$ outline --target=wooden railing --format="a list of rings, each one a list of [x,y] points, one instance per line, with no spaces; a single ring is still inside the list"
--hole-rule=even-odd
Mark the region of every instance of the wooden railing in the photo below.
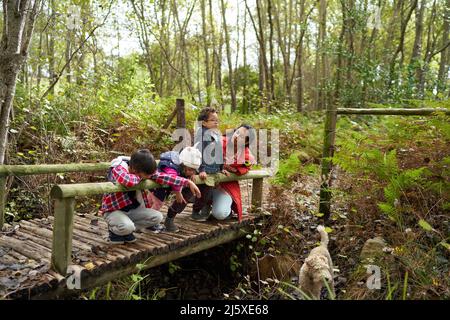
[[[100,163],[83,163],[61,164],[39,165],[0,165],[0,231],[2,230],[5,220],[6,185],[7,177],[14,176],[39,175],[48,174],[65,173],[86,172],[105,171],[109,168],[110,164],[109,162],[102,162]]]
[[[67,273],[67,268],[71,261],[73,226],[73,219],[75,211],[75,198],[79,196],[86,196],[97,195],[105,193],[118,192],[159,188],[164,187],[150,180],[145,180],[135,187],[127,188],[110,182],[96,183],[66,184],[52,186],[51,194],[51,198],[55,200],[54,213],[53,238],[51,264],[54,270],[63,275]],[[246,174],[241,176],[231,174],[227,176],[220,174],[213,175],[216,183],[222,182],[244,180],[249,179],[253,179],[252,192],[252,209],[256,210],[261,207],[262,203],[263,183],[263,179],[271,175],[265,170],[253,170]],[[196,179],[195,184],[203,184],[204,180]]]
[[[337,108],[335,104],[329,104],[327,107],[325,121],[323,149],[322,155],[321,172],[322,181],[320,189],[320,193],[319,212],[323,214],[325,220],[328,220],[331,214],[331,199],[332,195],[329,183],[330,179],[329,178],[332,166],[332,158],[334,154],[335,146],[336,128],[338,115],[391,115],[414,116],[431,116],[440,113],[450,116],[450,109],[444,108]]]

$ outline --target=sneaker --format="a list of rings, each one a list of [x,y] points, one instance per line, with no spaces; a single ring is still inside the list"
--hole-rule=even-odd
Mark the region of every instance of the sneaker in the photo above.
[[[137,241],[135,240],[137,240],[133,234],[134,233],[130,233],[130,234],[123,236],[124,241],[127,243],[132,243]]]
[[[202,222],[207,221],[209,217],[209,213],[205,213],[193,211],[191,217],[191,219],[195,221]]]
[[[121,236],[116,234],[111,231],[109,231],[109,242],[112,244],[124,244],[125,241],[124,236]]]
[[[165,230],[165,227],[163,225],[159,224],[145,228],[148,230],[153,232],[154,233],[160,233],[160,232]]]
[[[174,218],[171,218],[167,217],[164,224],[165,228],[167,232],[179,232],[179,228],[174,224]]]

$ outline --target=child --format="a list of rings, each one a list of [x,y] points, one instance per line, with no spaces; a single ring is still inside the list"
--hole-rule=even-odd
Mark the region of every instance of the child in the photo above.
[[[247,173],[256,162],[255,158],[252,154],[250,148],[251,143],[256,142],[256,132],[254,128],[247,124],[243,124],[233,130],[233,135],[224,136],[222,141],[224,158],[224,169],[237,175],[243,175]],[[243,212],[240,186],[238,181],[221,182],[213,192],[212,216],[219,220],[223,220],[229,217],[231,212],[237,214],[238,220],[241,221]]]
[[[217,111],[213,108],[208,107],[203,109],[202,109],[197,119],[201,123],[201,127],[198,128],[195,134],[194,143],[199,146],[199,149],[202,154],[202,164],[199,169],[199,177],[203,180],[205,180],[205,184],[199,185],[199,188],[201,192],[201,197],[195,199],[191,218],[196,221],[205,221],[208,219],[209,215],[207,204],[211,199],[214,186],[214,181],[208,177],[208,175],[220,172],[229,175],[228,171],[223,170],[223,162],[222,147],[221,143],[222,139],[218,127],[219,121]]]
[[[184,177],[189,179],[195,175],[201,164],[201,153],[195,147],[186,147],[179,153],[175,151],[171,151],[161,154],[158,166],[158,170],[167,174]],[[164,225],[167,232],[177,232],[179,231],[178,227],[174,224],[174,219],[177,213],[183,212],[187,202],[185,196],[190,201],[193,196],[191,190],[180,186],[173,186],[171,191],[175,192],[176,198],[175,202],[169,207],[166,219]],[[161,188],[155,190],[153,193],[154,199],[152,208],[157,210],[161,207],[163,202],[169,194],[170,190]],[[198,189],[197,197],[200,197],[200,192]]]
[[[111,243],[118,244],[137,241],[133,234],[136,229],[155,228],[162,220],[162,215],[160,212],[150,208],[148,191],[142,190],[104,194],[102,201],[101,213],[104,215],[109,227],[109,238]],[[150,151],[146,149],[142,149],[133,153],[129,159],[126,157],[120,157],[113,160],[107,177],[111,181],[116,182],[126,187],[133,187],[140,183],[142,179],[151,179],[160,184],[165,184],[171,186],[189,186],[194,194],[199,190],[192,181],[179,177],[159,172],[156,172],[156,162]]]

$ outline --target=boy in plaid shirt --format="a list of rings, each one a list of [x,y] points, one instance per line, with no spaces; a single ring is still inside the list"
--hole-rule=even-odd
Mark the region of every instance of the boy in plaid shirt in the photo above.
[[[109,227],[109,238],[111,243],[120,244],[137,241],[132,233],[137,229],[142,229],[149,228],[152,230],[156,230],[163,218],[161,213],[151,208],[151,198],[148,190],[137,191],[133,191],[104,194],[102,201],[102,206],[100,212],[104,215]],[[119,157],[113,160],[107,177],[110,181],[118,183],[126,187],[132,187],[140,183],[142,179],[153,179],[156,183],[172,186],[188,186],[194,194],[199,195],[200,192],[197,186],[190,180],[156,171],[157,167],[155,159],[149,150],[145,149],[141,149],[133,153],[130,158],[126,157]]]

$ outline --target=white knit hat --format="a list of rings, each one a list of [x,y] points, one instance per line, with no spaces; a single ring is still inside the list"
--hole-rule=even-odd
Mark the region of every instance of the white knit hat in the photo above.
[[[187,167],[192,168],[198,170],[202,162],[202,156],[200,151],[194,147],[185,147],[181,152],[179,156],[180,162]]]

